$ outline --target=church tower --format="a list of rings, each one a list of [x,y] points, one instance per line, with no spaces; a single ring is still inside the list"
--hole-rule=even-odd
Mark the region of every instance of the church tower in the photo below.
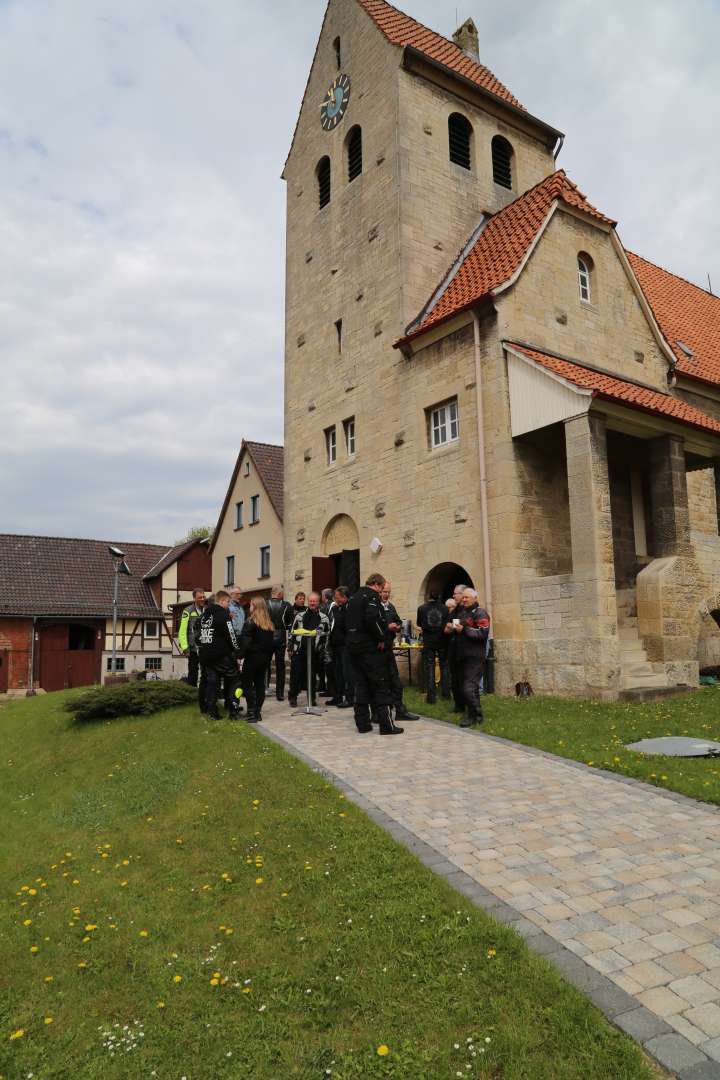
[[[376,569],[391,579],[399,608],[409,616],[426,591],[434,567],[457,563],[460,549],[468,577],[479,576],[482,557],[476,519],[476,457],[473,452],[472,358],[463,337],[439,365],[412,364],[394,345],[422,309],[479,223],[552,172],[561,134],[532,116],[478,59],[478,30],[470,18],[447,40],[381,0],[329,0],[284,174],[287,187],[285,414],[285,593],[341,583],[355,585]],[[447,445],[434,445],[433,428],[444,423]],[[469,438],[457,442],[458,424]],[[430,519],[442,511],[444,526]]]

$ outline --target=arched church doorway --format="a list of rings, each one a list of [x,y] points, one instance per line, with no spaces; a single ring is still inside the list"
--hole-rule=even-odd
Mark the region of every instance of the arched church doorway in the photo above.
[[[475,588],[471,575],[460,565],[452,562],[445,562],[437,565],[428,573],[421,588],[421,602],[428,600],[431,593],[437,594],[441,600],[446,600],[452,596],[455,587],[461,584]]]
[[[323,556],[312,558],[312,587],[315,592],[327,587],[334,588],[338,585],[346,585],[352,593],[360,586],[360,544],[358,530],[352,518],[345,514],[339,514],[332,518],[323,532],[322,543]]]

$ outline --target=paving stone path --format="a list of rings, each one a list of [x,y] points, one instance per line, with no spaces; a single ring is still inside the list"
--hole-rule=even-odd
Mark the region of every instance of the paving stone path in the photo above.
[[[291,716],[287,706],[268,701],[261,730],[325,772],[390,832],[488,912],[518,930],[622,1028],[638,1040],[664,1066],[684,1080],[720,1079],[720,813],[711,807],[514,744],[431,720],[408,723],[404,737],[359,736],[348,713],[331,709],[322,716]]]

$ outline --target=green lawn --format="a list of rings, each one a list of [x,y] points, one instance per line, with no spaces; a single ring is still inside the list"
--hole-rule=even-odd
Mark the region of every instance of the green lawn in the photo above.
[[[194,1080],[306,1078],[436,1080],[455,1077],[543,1080],[648,1078],[654,1074],[638,1050],[514,934],[493,922],[433,875],[318,776],[243,723],[204,724],[190,706],[152,716],[74,728],[62,708],[65,695],[51,695],[2,706],[0,780],[2,910],[0,917],[0,1073],[4,1080],[98,1078]]]
[[[646,738],[668,735],[687,735],[720,742],[720,688],[705,688],[695,692],[657,702],[640,704],[609,703],[541,697],[519,699],[490,695],[482,699],[485,721],[481,729],[489,735],[500,736],[582,762],[590,766],[609,770],[705,801],[720,804],[720,760],[702,758],[688,759],[644,755],[625,749],[627,744]],[[411,687],[404,695],[409,707],[425,715],[457,724],[460,717],[451,711],[451,704],[440,699],[436,706],[426,705],[424,696]]]

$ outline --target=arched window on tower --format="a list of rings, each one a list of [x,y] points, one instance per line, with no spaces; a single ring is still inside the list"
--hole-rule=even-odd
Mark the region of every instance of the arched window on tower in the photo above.
[[[468,170],[471,170],[471,146],[473,130],[472,126],[464,115],[458,113],[454,113],[449,116],[448,122],[449,156],[450,161]]]
[[[329,203],[331,195],[331,166],[329,157],[325,156],[319,161],[316,172],[318,187],[319,208],[321,209]]]
[[[350,131],[346,141],[348,182],[351,182],[362,173],[363,169],[362,144],[362,131],[360,127],[356,125]]]
[[[513,147],[503,136],[498,135],[492,138],[491,149],[493,176],[494,183],[511,190],[513,186],[512,169]]]
[[[577,260],[578,280],[579,293],[581,301],[587,303],[592,303],[592,294],[593,262],[590,256],[584,252],[578,254]]]
[[[335,55],[337,69],[340,70],[342,61],[341,44],[341,40],[339,36],[334,39],[333,43],[333,47]]]

